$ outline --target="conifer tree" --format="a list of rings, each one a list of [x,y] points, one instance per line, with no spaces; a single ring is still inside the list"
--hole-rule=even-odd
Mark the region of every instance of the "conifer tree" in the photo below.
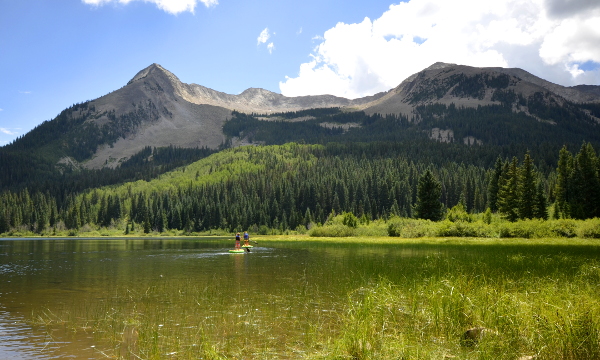
[[[504,186],[507,180],[507,175],[510,163],[511,162],[506,161],[502,161],[499,157],[496,162],[496,167],[492,176],[492,180],[493,186],[489,188],[490,204],[490,209],[494,212],[499,211],[499,198],[501,190]],[[493,176],[497,176],[497,180],[494,184]],[[495,204],[495,211],[492,206]],[[495,190],[495,195],[491,192]]]
[[[443,215],[443,205],[440,201],[441,193],[441,183],[435,177],[431,171],[428,168],[423,175],[419,179],[417,189],[417,202],[415,212],[417,218],[428,219],[434,221],[438,221],[442,219]]]
[[[600,209],[600,180],[598,176],[597,160],[597,156],[591,144],[589,143],[584,143],[581,148],[575,159],[573,169],[573,184],[576,204],[571,205],[577,210],[571,216],[582,219],[600,216],[599,207]]]
[[[534,210],[534,218],[546,220],[548,219],[547,203],[544,188],[543,182],[540,180],[538,180]]]
[[[519,210],[518,191],[518,173],[517,158],[514,156],[508,167],[506,172],[504,172],[501,181],[501,186],[498,193],[498,210],[510,221],[515,221],[519,218],[518,208]]]
[[[525,155],[522,166],[519,168],[518,175],[517,197],[518,201],[518,214],[520,219],[530,219],[534,218],[535,204],[536,200],[536,173],[533,166],[533,162],[528,151]]]
[[[557,179],[555,187],[555,192],[556,204],[554,218],[564,217],[570,217],[570,192],[573,162],[572,154],[567,149],[565,145],[560,149],[557,171]],[[556,214],[558,211],[560,215]]]

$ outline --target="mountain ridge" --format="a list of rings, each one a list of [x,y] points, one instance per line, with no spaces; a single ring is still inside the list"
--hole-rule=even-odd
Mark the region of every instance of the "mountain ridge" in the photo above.
[[[54,163],[75,164],[89,169],[114,168],[147,147],[219,148],[229,140],[223,131],[223,125],[233,117],[233,112],[266,114],[301,111],[318,108],[341,108],[344,112],[363,111],[368,115],[377,114],[403,116],[410,121],[420,121],[421,113],[418,109],[435,104],[475,109],[482,106],[509,106],[515,114],[522,114],[550,124],[557,122],[550,115],[555,108],[566,107],[574,108],[581,104],[600,104],[600,86],[590,85],[564,87],[537,77],[521,69],[492,67],[481,68],[438,62],[410,76],[393,89],[370,96],[352,100],[331,95],[320,95],[289,97],[260,88],[250,88],[237,95],[227,94],[201,85],[184,83],[174,74],[155,62],[141,70],[123,87],[96,99],[66,110],[56,119],[41,125],[45,130],[62,119],[61,131],[53,131],[58,138],[47,137],[37,145],[30,142],[29,148],[37,146],[38,151],[54,156]],[[586,113],[589,118],[600,123],[600,111],[586,107],[575,111]],[[298,119],[278,119],[284,121],[303,121],[311,117],[298,117]],[[453,129],[437,129],[437,133],[446,132]],[[324,121],[323,126],[337,126]],[[476,139],[469,139],[469,143],[478,143]],[[43,130],[36,136],[44,137]],[[249,143],[242,139],[236,143]]]

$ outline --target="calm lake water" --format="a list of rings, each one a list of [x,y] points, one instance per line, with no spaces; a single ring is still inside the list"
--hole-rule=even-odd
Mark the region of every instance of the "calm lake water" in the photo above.
[[[161,329],[196,328],[200,326],[211,340],[221,341],[221,349],[235,358],[237,348],[245,343],[260,344],[262,354],[271,351],[279,358],[292,358],[302,353],[311,336],[317,336],[330,327],[334,332],[337,312],[345,304],[348,292],[369,284],[383,276],[393,281],[402,277],[402,258],[424,255],[423,251],[400,246],[326,245],[319,243],[267,242],[259,244],[246,254],[229,254],[234,242],[230,239],[214,238],[155,239],[0,239],[0,359],[106,359],[120,353],[102,339],[103,335],[81,327],[74,332],[60,323],[79,322],[104,316],[117,306],[127,307],[153,325],[159,335]],[[53,323],[45,327],[34,319],[41,317]],[[126,339],[129,325],[123,324],[121,330],[116,326]],[[319,333],[309,327],[319,323]]]
[[[400,245],[366,244],[335,244],[311,241],[259,242],[249,253],[229,254],[235,242],[228,237],[173,239],[0,239],[0,359],[197,359],[202,357],[207,343],[220,355],[233,359],[296,359],[315,351],[340,330],[339,316],[348,303],[350,294],[357,294],[384,278],[410,292],[418,284],[444,281],[458,273],[478,281],[503,284],[535,293],[538,283],[559,279],[563,286],[600,263],[600,248],[596,243],[584,246],[485,244],[453,245],[440,243],[407,242]]]

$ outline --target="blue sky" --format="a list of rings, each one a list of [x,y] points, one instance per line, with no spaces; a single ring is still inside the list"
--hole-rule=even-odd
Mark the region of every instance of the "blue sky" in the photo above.
[[[123,86],[140,70],[153,63],[158,63],[178,76],[183,82],[200,84],[225,93],[237,94],[250,87],[259,87],[290,96],[327,93],[353,98],[387,90],[399,84],[404,78],[438,61],[478,66],[520,67],[538,76],[563,85],[600,84],[600,3],[589,0],[499,0],[489,3],[478,0],[412,0],[403,2],[386,0],[310,0],[296,1],[274,0],[0,0],[0,146],[8,143],[73,104],[96,98]]]

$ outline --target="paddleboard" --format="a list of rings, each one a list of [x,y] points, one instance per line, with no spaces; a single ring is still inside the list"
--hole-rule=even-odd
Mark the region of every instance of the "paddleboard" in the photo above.
[[[230,249],[229,252],[232,253],[243,253],[246,251],[242,249]]]
[[[253,245],[243,245],[240,247],[247,248],[253,248]]]

